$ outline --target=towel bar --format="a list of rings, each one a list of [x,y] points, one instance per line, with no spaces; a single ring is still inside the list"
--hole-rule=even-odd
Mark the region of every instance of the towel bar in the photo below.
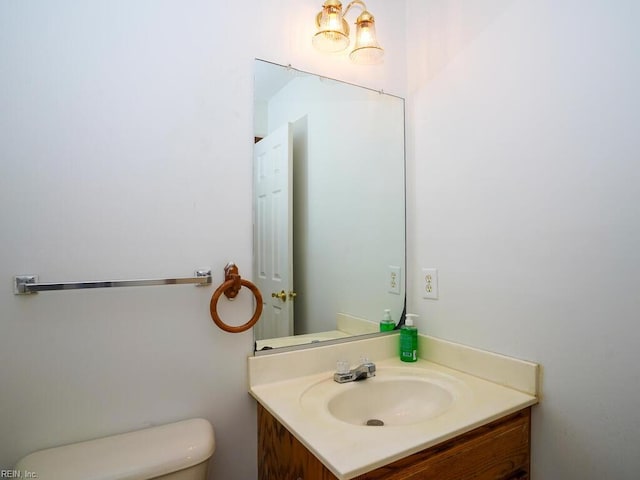
[[[32,294],[45,291],[82,289],[141,286],[192,284],[199,286],[208,285],[212,283],[211,269],[202,269],[196,271],[194,277],[155,279],[120,280],[104,281],[65,282],[51,283],[38,283],[39,276],[35,275],[19,275],[14,277],[14,294],[19,295]]]

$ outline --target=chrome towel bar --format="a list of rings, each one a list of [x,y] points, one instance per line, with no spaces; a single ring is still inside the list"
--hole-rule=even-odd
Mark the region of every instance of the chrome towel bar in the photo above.
[[[109,281],[62,282],[54,283],[38,283],[39,277],[36,275],[19,275],[14,277],[14,294],[19,295],[38,293],[43,291],[68,290],[98,288],[167,285],[192,284],[199,286],[211,285],[212,281],[211,270],[209,269],[196,270],[194,277],[158,279],[115,280]]]

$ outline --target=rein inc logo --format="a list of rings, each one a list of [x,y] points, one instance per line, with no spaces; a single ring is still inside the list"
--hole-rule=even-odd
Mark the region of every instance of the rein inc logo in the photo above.
[[[0,479],[4,478],[23,479],[37,479],[38,477],[37,473],[32,471],[24,470],[16,470],[0,469]]]

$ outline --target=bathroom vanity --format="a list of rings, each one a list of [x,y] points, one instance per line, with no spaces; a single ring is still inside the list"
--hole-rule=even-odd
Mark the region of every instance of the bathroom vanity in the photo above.
[[[375,338],[249,359],[250,392],[258,402],[259,478],[263,480],[286,478],[311,480],[390,479],[529,479],[530,433],[531,406],[538,403],[539,365],[420,335],[419,347],[423,357],[413,364],[405,364],[397,359],[397,333]],[[343,384],[333,381],[336,360],[345,360],[355,366],[363,352],[377,366],[376,375],[365,380]]]
[[[466,478],[512,480],[529,480],[530,436],[530,406],[520,411],[497,420],[435,446],[428,448],[370,472],[354,477],[359,480],[458,480]],[[260,480],[272,480],[286,478],[305,480],[338,480],[336,476],[262,406],[258,403],[258,468]]]

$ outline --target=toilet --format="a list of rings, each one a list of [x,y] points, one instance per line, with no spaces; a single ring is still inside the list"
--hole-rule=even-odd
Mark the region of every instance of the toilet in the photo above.
[[[14,469],[22,474],[21,478],[34,478],[44,480],[206,480],[208,461],[215,449],[215,440],[213,428],[206,419],[196,418],[126,433],[34,452],[21,459]]]

